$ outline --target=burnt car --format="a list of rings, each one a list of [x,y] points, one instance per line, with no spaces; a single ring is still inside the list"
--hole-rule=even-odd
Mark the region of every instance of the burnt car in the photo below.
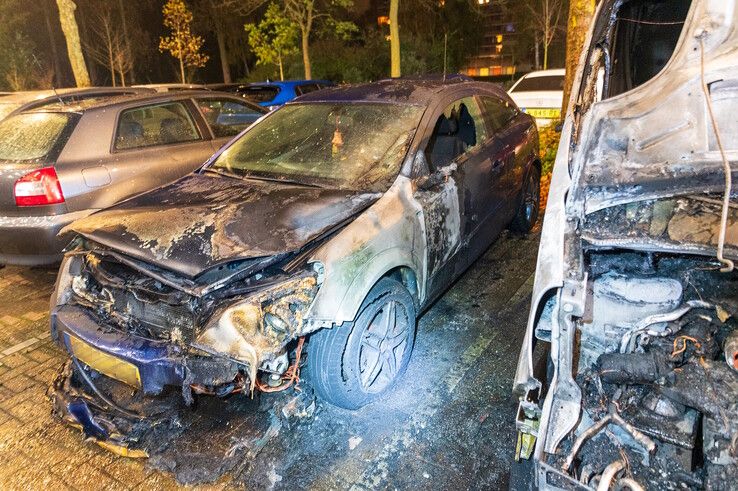
[[[600,2],[574,84],[554,170],[542,234],[530,315],[515,380],[516,393],[521,394],[517,423],[518,433],[517,460],[511,476],[511,489],[735,489],[738,478],[738,276],[733,265],[738,256],[738,203],[732,184],[736,172],[738,89],[738,12],[734,1],[607,0]]]
[[[269,114],[218,153],[197,173],[74,223],[68,229],[77,234],[77,247],[66,253],[51,302],[52,335],[86,374],[118,379],[152,396],[170,387],[180,388],[189,402],[193,393],[219,394],[280,390],[295,382],[301,359],[306,362],[306,376],[318,395],[332,404],[355,410],[387,392],[407,367],[415,337],[416,317],[460,275],[508,225],[526,233],[537,220],[540,170],[537,129],[531,117],[519,111],[503,90],[487,83],[391,80],[314,92]]]
[[[97,89],[67,93],[56,102],[45,100],[40,107],[15,113],[0,121],[0,264],[41,265],[57,263],[62,258],[62,250],[68,242],[56,235],[62,228],[78,219],[130,197],[171,182],[197,169],[224,144],[264,114],[267,110],[233,95],[204,91],[157,94],[145,89],[110,89],[109,93]]]

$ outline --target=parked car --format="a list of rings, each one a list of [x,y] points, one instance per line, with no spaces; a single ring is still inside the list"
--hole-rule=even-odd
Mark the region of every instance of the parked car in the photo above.
[[[325,80],[289,80],[285,81],[270,81],[258,83],[253,83],[237,88],[236,93],[253,102],[272,110],[298,97],[323,88],[334,86],[332,82]]]
[[[208,86],[201,84],[177,83],[163,83],[159,84],[148,84],[134,85],[133,88],[140,88],[149,89],[158,92],[175,92],[179,91],[202,90],[211,90]]]
[[[27,110],[39,108],[49,104],[71,104],[88,99],[111,97],[117,95],[147,93],[151,90],[139,88],[103,87],[93,87],[89,88],[71,88],[51,90],[45,90],[9,93],[5,94],[0,99],[0,120],[12,114]]]
[[[519,395],[517,464],[513,466],[511,489],[735,489],[738,478],[738,276],[733,263],[738,259],[738,203],[732,183],[736,177],[738,89],[738,12],[735,1],[684,0],[665,2],[654,0],[600,1],[574,83],[553,174],[541,241],[529,320],[514,382]]]
[[[519,79],[509,90],[509,95],[522,110],[535,118],[540,128],[560,119],[563,96],[565,69],[552,69],[547,70],[530,72]]]
[[[520,112],[504,91],[488,83],[390,80],[313,92],[273,112],[230,143],[197,173],[72,224],[67,231],[78,234],[77,247],[65,256],[52,300],[51,328],[54,338],[85,372],[105,374],[100,380],[120,379],[148,395],[157,395],[167,386],[180,387],[188,402],[192,392],[220,394],[283,389],[293,383],[303,343],[307,336],[307,375],[318,395],[332,404],[355,410],[389,391],[408,365],[415,337],[416,317],[488,248],[505,226],[525,233],[535,224],[538,212],[540,167],[537,132],[532,118]],[[56,394],[68,417],[88,427],[102,414],[89,404],[90,418],[79,416],[79,399],[61,391]]]
[[[165,95],[149,93],[88,98],[75,103],[46,104],[40,108],[15,114],[0,122],[0,264],[38,265],[58,262],[66,242],[56,236],[59,230],[74,220],[127,198],[175,180],[195,170],[226,142],[261,116],[266,111],[235,96],[210,92],[186,92]]]

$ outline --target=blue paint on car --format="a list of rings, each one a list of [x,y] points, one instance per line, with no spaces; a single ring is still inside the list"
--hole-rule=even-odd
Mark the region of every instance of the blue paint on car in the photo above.
[[[282,105],[302,95],[327,87],[331,87],[335,85],[333,82],[326,80],[288,80],[286,81],[269,81],[249,84],[238,88],[237,93],[250,100],[264,107],[274,108]]]

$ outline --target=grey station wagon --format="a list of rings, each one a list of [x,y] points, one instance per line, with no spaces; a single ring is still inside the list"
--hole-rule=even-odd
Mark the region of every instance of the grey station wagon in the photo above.
[[[65,256],[52,299],[52,334],[70,354],[80,377],[88,380],[87,390],[115,377],[147,395],[161,394],[166,387],[178,387],[189,403],[194,392],[224,396],[234,392],[271,391],[287,388],[296,381],[304,342],[311,385],[322,399],[346,408],[359,408],[390,390],[407,365],[413,348],[417,315],[451,284],[509,224],[524,233],[536,222],[539,190],[538,138],[534,119],[520,112],[505,93],[493,85],[478,82],[395,80],[313,92],[271,113],[232,142],[197,173],[71,224],[79,245]],[[89,433],[101,437],[91,426],[100,412],[84,409],[85,399],[66,393],[56,398]]]
[[[127,198],[175,180],[195,170],[226,142],[260,117],[265,110],[238,97],[214,92],[197,91],[176,94],[126,95],[112,97],[108,94],[72,103],[47,104],[42,108],[13,115],[0,122],[0,264],[38,265],[52,263],[60,259],[65,242],[56,236],[59,230],[73,221]]]

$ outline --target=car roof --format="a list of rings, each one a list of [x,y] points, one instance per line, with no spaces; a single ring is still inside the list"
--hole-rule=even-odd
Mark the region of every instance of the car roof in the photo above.
[[[199,90],[205,90],[209,88],[206,85],[200,84],[167,83],[162,83],[158,84],[146,84],[134,85],[133,88],[138,88],[151,89],[159,92],[174,91]]]
[[[66,88],[43,90],[15,92],[9,94],[2,97],[2,103],[11,103],[24,104],[59,97],[90,95],[106,93],[127,92],[136,92],[143,93],[150,92],[142,88],[126,87],[89,87],[85,88]]]
[[[547,76],[565,76],[566,69],[554,69],[535,71],[527,73],[523,78],[529,78]]]
[[[309,80],[296,80],[274,81],[256,82],[247,85],[253,87],[262,87],[277,86],[279,87],[294,86],[318,83],[331,84],[334,83],[328,80],[316,79]]]
[[[254,108],[263,109],[257,105],[246,100],[231,93],[213,91],[209,90],[183,90],[174,92],[147,92],[136,94],[122,94],[118,96],[99,98],[93,98],[73,103],[47,105],[37,109],[33,109],[24,112],[72,112],[77,113],[100,108],[109,108],[114,106],[125,105],[133,103],[151,103],[184,100],[194,97],[227,97],[245,103]]]
[[[296,99],[296,102],[358,102],[362,101],[371,102],[387,102],[426,105],[430,104],[444,92],[449,92],[464,88],[474,89],[492,94],[507,99],[506,93],[497,85],[487,82],[480,82],[458,77],[454,77],[444,80],[440,78],[408,78],[388,79],[375,82],[326,88],[320,91],[311,92]]]

